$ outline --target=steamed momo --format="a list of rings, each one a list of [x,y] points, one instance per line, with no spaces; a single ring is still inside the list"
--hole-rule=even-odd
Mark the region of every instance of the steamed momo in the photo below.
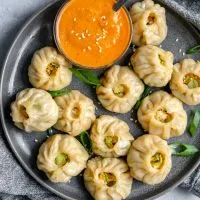
[[[104,108],[112,112],[121,113],[126,113],[130,111],[140,97],[140,96],[143,92],[144,88],[144,86],[141,80],[136,76],[134,72],[127,67],[120,67],[119,65],[115,65],[109,69],[104,75],[101,79],[102,86],[97,87],[96,91],[97,95],[97,96]]]
[[[185,59],[178,63],[174,66],[174,69],[170,83],[170,88],[173,94],[178,98],[185,103],[189,105],[195,105],[200,104],[200,62],[195,62],[194,60],[190,59]]]
[[[138,48],[131,58],[131,62],[133,66],[133,68],[136,73],[145,83],[146,84],[152,87],[162,87],[167,85],[171,78],[173,70],[173,55],[172,53],[168,51],[164,51],[164,50],[158,47],[150,45],[146,45],[139,48]]]
[[[158,4],[153,4],[155,3],[151,0],[145,0],[142,2],[138,2],[133,5],[130,11],[131,17],[132,17],[133,27],[133,43],[138,46],[147,45],[149,44],[154,45],[158,45],[166,38],[167,34],[167,26],[166,22],[165,9]]]
[[[150,134],[156,135],[162,138],[163,139],[170,139],[168,138],[179,136],[183,134],[186,128],[187,122],[187,115],[185,111],[181,102],[175,97],[163,91],[157,91],[150,95],[145,98],[144,99],[138,111],[137,116],[138,114],[138,119],[142,126],[145,130],[149,131]]]
[[[57,122],[54,127],[59,130],[66,132],[74,136],[78,135],[82,132],[88,130],[96,118],[95,113],[95,106],[93,103],[93,101],[81,93],[77,90],[73,90],[68,94],[54,98],[59,108],[59,117]]]
[[[86,171],[85,169],[84,176],[84,182],[87,189],[93,197],[96,200],[119,200],[124,199],[130,194],[132,185],[132,179],[129,172],[129,169],[126,163],[122,159],[112,158],[103,158],[97,157],[88,161]]]
[[[80,144],[78,140],[71,136],[70,135],[56,134],[56,135],[49,137],[46,142],[45,142],[41,145],[37,159],[37,168],[45,172],[48,178],[53,182],[66,182],[70,180],[73,176],[77,176],[86,166],[86,163],[89,157],[88,153],[86,151],[82,145]]]
[[[135,139],[133,137],[129,131],[129,128],[127,124],[123,121],[115,117],[107,115],[103,115],[96,119],[91,129],[90,135],[92,142],[92,148],[94,153],[103,157],[114,157],[125,156],[130,148],[131,142],[131,141]]]
[[[34,53],[31,63],[28,70],[29,80],[32,85],[37,88],[53,91],[54,90],[59,90],[69,85],[72,79],[72,74],[69,68],[71,68],[71,64],[67,62],[63,56],[57,52],[57,50],[51,47],[44,47]]]
[[[147,184],[152,185],[160,183],[164,180],[169,173],[171,169],[172,165],[171,156],[171,151],[166,141],[163,140],[157,136],[153,135],[143,135],[135,140],[132,144],[127,156],[127,162],[130,169],[131,174],[134,178]]]
[[[58,107],[53,99],[49,93],[43,90],[32,88],[28,88],[30,89],[25,89],[18,93],[16,97],[16,99],[11,105],[11,115],[13,120],[15,124],[18,128],[23,129],[27,132],[33,132],[31,131],[41,132],[45,131],[49,128],[53,126],[56,122],[58,118]]]

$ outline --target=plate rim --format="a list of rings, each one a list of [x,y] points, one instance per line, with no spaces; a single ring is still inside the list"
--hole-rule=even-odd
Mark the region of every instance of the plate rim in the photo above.
[[[55,189],[47,184],[26,165],[22,158],[18,153],[8,133],[9,132],[6,126],[3,105],[3,97],[4,96],[0,95],[0,118],[3,130],[3,134],[5,135],[10,148],[11,148],[14,159],[17,159],[18,162],[27,173],[38,183],[43,187],[54,194],[62,198],[72,200],[77,200],[64,194]],[[3,79],[7,64],[11,53],[20,36],[30,23],[38,16],[50,7],[61,1],[59,0],[55,0],[57,1],[48,4],[37,12],[37,11],[23,24],[17,34],[16,34],[14,39],[5,57],[2,67],[0,71],[1,72],[0,79],[0,94],[2,94],[3,86]],[[200,157],[198,157],[197,160],[189,170],[182,176],[177,180],[172,185],[160,192],[153,196],[145,198],[147,199],[145,200],[152,200],[156,198],[160,197],[179,186],[188,176],[192,174],[198,166],[200,163]],[[179,15],[176,11],[171,8],[170,9],[174,12],[180,17],[186,21],[192,26],[184,17]],[[166,7],[169,9],[168,5]],[[192,30],[196,32],[198,31],[194,30]],[[133,184],[134,186],[134,182],[133,180]]]

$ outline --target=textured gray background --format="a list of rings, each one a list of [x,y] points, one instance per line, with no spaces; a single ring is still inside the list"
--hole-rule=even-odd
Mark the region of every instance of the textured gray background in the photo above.
[[[3,61],[5,57],[6,53],[16,34],[19,30],[25,21],[36,11],[41,8],[45,5],[51,2],[53,2],[53,0],[33,0],[35,1],[29,0],[0,0],[0,47],[1,45],[0,52],[0,66],[2,66]],[[175,190],[160,198],[158,199],[161,200],[186,199],[190,200],[194,200],[198,199],[198,198],[187,192],[187,193],[180,189],[175,189]],[[2,130],[0,130],[0,131],[2,135]],[[1,170],[0,172],[0,178],[1,176]],[[9,180],[7,183],[9,184]]]

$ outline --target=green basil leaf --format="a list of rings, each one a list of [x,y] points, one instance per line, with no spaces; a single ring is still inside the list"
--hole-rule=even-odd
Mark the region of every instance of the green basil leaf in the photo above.
[[[48,128],[50,129],[47,129],[47,134],[48,136],[52,136],[54,133],[53,129],[52,128]]]
[[[76,136],[76,137],[79,141],[84,147],[90,155],[92,152],[92,144],[89,134],[85,131],[83,132],[81,132],[80,135]]]
[[[84,82],[88,84],[97,86],[101,85],[100,81],[96,75],[96,73],[95,75],[92,71],[88,70],[74,68],[70,68],[70,69],[73,74],[74,75],[79,79]]]
[[[199,152],[199,148],[198,150],[194,145],[177,142],[175,142],[170,144],[169,144],[172,154],[172,155],[181,156],[192,156]]]
[[[189,131],[191,135],[191,136],[195,136],[197,132],[199,126],[200,118],[200,112],[199,111],[195,111],[193,118],[189,126]]]
[[[190,54],[199,53],[200,51],[200,45],[198,45],[194,47],[187,50],[186,53],[186,54]]]
[[[144,91],[140,97],[140,98],[136,103],[134,107],[134,110],[137,111],[141,104],[143,99],[150,94],[151,91],[150,86],[149,88],[146,84],[145,87]]]
[[[51,95],[53,97],[61,96],[69,93],[70,91],[71,93],[71,90],[67,88],[63,88],[63,89],[55,91],[48,91]]]

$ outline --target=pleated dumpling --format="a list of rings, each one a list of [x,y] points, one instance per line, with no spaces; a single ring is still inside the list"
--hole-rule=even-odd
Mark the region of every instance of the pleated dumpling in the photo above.
[[[53,182],[66,182],[70,180],[73,176],[77,176],[86,166],[86,163],[89,157],[88,153],[87,152],[78,140],[71,136],[69,135],[57,134],[55,135],[50,137],[41,145],[37,159],[37,165],[38,169],[44,171],[48,178]]]
[[[58,118],[58,107],[53,99],[49,93],[43,90],[33,88],[29,88],[23,90],[17,94],[16,99],[11,105],[11,113],[12,119],[17,127],[21,129],[23,129],[27,132],[33,132],[31,131],[41,132],[45,131],[49,128],[53,126],[56,122]]]
[[[167,85],[171,78],[173,70],[173,55],[172,53],[168,51],[164,51],[164,50],[158,47],[150,45],[146,45],[139,48],[138,48],[131,58],[131,62],[133,66],[133,68],[135,72],[145,83],[151,87],[162,87]]]
[[[60,54],[57,51],[57,50],[51,47],[44,47],[34,53],[31,63],[28,70],[28,74],[30,83],[36,88],[53,91],[54,90],[59,90],[69,85],[72,79],[72,74],[69,68],[72,68],[71,64],[67,62],[65,58]]]
[[[96,91],[97,95],[97,96],[104,108],[112,112],[121,113],[126,113],[130,111],[140,97],[140,96],[143,92],[144,88],[144,86],[142,82],[135,74],[132,70],[127,67],[120,67],[119,65],[115,65],[109,69],[104,75],[101,79],[102,86],[97,87]]]
[[[165,180],[166,177],[169,173],[171,169],[172,165],[171,156],[171,152],[170,148],[165,140],[163,140],[159,137],[154,135],[143,135],[135,140],[132,144],[128,153],[127,158],[127,162],[130,169],[131,174],[134,178],[147,184],[152,185],[160,183]]]
[[[195,62],[194,60],[190,59],[185,59],[178,63],[174,66],[174,69],[170,83],[170,88],[173,94],[182,101],[186,104],[191,105],[195,105],[200,104],[200,62]]]
[[[93,197],[96,200],[119,200],[124,199],[130,194],[132,185],[132,180],[131,175],[130,175],[128,166],[124,160],[115,158],[105,158],[97,157],[88,161],[86,171],[85,169],[84,176],[84,182],[87,189]]]
[[[95,106],[93,103],[93,101],[86,96],[81,93],[77,90],[74,90],[69,93],[65,95],[54,98],[59,108],[59,117],[57,122],[54,127],[59,130],[66,132],[74,136],[76,136],[80,134],[80,133],[89,129],[96,118],[95,113]]]
[[[127,124],[123,121],[115,117],[107,115],[103,115],[96,119],[91,129],[90,136],[91,136],[92,144],[92,148],[94,153],[103,157],[114,157],[125,156],[130,148],[131,142],[131,141],[135,139],[133,137],[129,131],[129,128]]]
[[[151,0],[145,0],[142,2],[138,2],[133,5],[130,11],[131,17],[132,17],[133,27],[133,43],[138,46],[146,45],[150,44],[151,45],[158,45],[166,38],[167,34],[167,26],[166,22],[165,9],[158,4],[153,4],[155,3]]]
[[[141,105],[138,110],[137,117],[138,115],[138,119],[142,126],[145,130],[149,131],[150,134],[156,135],[162,138],[163,139],[170,139],[168,138],[179,136],[183,134],[186,128],[187,124],[187,115],[184,109],[183,108],[182,102],[175,97],[163,91],[158,91],[148,96],[143,100]]]

